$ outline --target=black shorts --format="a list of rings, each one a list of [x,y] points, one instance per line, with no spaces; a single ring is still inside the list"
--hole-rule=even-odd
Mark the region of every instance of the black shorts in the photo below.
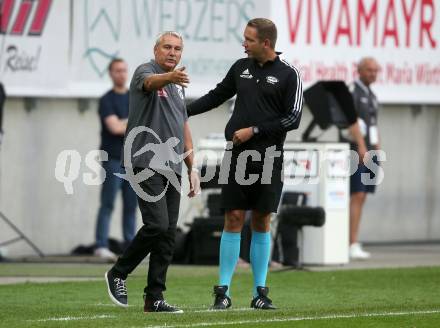
[[[372,171],[363,164],[359,164],[357,169],[355,173],[350,177],[350,194],[359,192],[368,193],[374,193],[377,185],[376,178],[376,172]],[[366,174],[368,183],[364,184],[362,180],[362,174]],[[373,160],[376,165],[380,165],[377,159],[374,155]]]
[[[227,184],[222,184],[222,206],[226,211],[239,209],[244,210],[256,210],[262,213],[271,213],[277,211],[283,187],[283,183],[281,178],[282,170],[282,160],[276,160],[271,171],[265,172],[266,178],[262,179],[264,166],[263,161],[259,162],[254,162],[248,157],[246,163],[240,163],[237,165],[238,154],[233,154],[232,156]],[[254,183],[250,184],[249,178],[256,175],[259,177]],[[224,158],[221,170],[224,170],[226,165]],[[241,181],[240,177],[244,178],[245,184]],[[239,179],[235,178],[237,174]]]

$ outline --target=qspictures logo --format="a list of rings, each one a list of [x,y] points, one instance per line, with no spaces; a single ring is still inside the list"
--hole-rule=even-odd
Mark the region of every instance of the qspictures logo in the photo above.
[[[191,150],[179,155],[174,148],[181,142],[177,137],[172,137],[163,142],[157,133],[148,127],[143,126],[139,126],[132,129],[127,136],[124,145],[124,165],[126,169],[126,174],[117,174],[117,176],[128,181],[133,189],[139,197],[148,202],[155,202],[161,199],[165,194],[170,184],[178,191],[181,192],[181,185],[176,173],[171,167],[170,163],[179,164],[193,151]],[[157,173],[166,178],[167,183],[162,192],[157,195],[152,195],[148,194],[141,188],[140,183],[147,180]],[[136,174],[133,170],[132,157],[140,156],[148,151],[152,153],[149,165],[150,168],[145,168],[140,172]],[[141,133],[148,133],[156,139],[156,143],[148,143],[132,155],[133,144],[136,137]]]
[[[52,0],[0,0],[0,35],[5,36],[10,36],[12,40],[19,40],[24,37],[41,37],[43,33],[49,14],[52,4]],[[13,42],[5,44],[6,37],[2,37],[3,41],[1,45],[2,53],[4,48],[6,58],[3,71],[35,71],[38,67],[41,51],[41,44],[33,49],[21,49],[17,42]]]
[[[155,202],[161,199],[166,193],[169,187],[175,188],[178,192],[182,192],[180,180],[172,166],[181,164],[187,156],[191,154],[192,150],[180,154],[176,149],[181,141],[175,137],[171,137],[164,141],[160,137],[156,132],[149,128],[144,126],[139,126],[132,129],[127,136],[123,147],[125,173],[112,173],[120,178],[128,181],[138,197],[148,202]],[[55,171],[55,177],[59,182],[63,183],[67,194],[74,194],[73,183],[78,177],[80,168],[81,157],[78,151],[74,150],[64,150],[57,156]],[[103,183],[106,177],[106,173],[98,162],[107,161],[109,157],[105,151],[101,150],[93,150],[87,154],[85,162],[88,167],[94,173],[85,173],[83,176],[83,182],[87,185],[99,185]],[[150,179],[155,175],[159,175],[166,178],[166,184],[161,192],[157,195],[150,195],[142,189],[141,183]],[[148,168],[144,168],[139,172],[135,172],[133,168],[133,160],[137,157],[145,154],[150,152]],[[136,138],[139,134],[146,134],[152,142],[147,143],[135,151],[133,144]]]
[[[125,169],[124,173],[111,173],[122,179],[128,181],[138,197],[148,202],[155,202],[163,198],[169,188],[174,188],[182,194],[181,184],[175,169],[177,165],[182,165],[184,160],[193,150],[181,153],[178,146],[181,142],[177,137],[171,137],[163,141],[156,132],[148,127],[142,126],[137,126],[130,131],[125,140],[123,151],[123,165]],[[323,165],[327,166],[328,175],[333,178],[347,178],[356,173],[361,160],[369,171],[365,170],[359,172],[363,185],[379,185],[384,180],[384,173],[379,163],[386,160],[386,154],[382,151],[370,150],[362,160],[357,152],[350,150],[329,154],[318,151],[307,152],[299,150],[294,153],[290,151],[284,154],[283,165],[281,175],[285,185],[316,184],[320,181],[316,179]],[[230,178],[234,178],[236,183],[242,186],[248,186],[256,183],[271,184],[274,171],[281,169],[274,166],[275,159],[283,156],[281,151],[277,150],[275,146],[268,147],[263,154],[255,150],[242,150],[233,162],[233,142],[227,142],[224,153],[209,150],[197,152],[194,156],[194,163],[199,164],[206,169],[201,170],[200,182],[212,182],[220,186],[230,183]],[[64,150],[57,156],[55,170],[55,178],[63,184],[67,194],[74,194],[73,182],[79,178],[81,156],[77,150]],[[105,181],[106,173],[100,162],[107,161],[110,156],[103,150],[92,150],[86,155],[85,162],[86,166],[93,172],[85,172],[82,176],[84,185],[100,185]],[[149,179],[156,175],[164,177],[166,183],[158,194],[152,195],[147,193],[142,187],[142,183],[149,183]],[[251,162],[260,162],[262,170],[247,170],[247,165]],[[141,135],[143,145],[135,144],[135,138]],[[217,165],[221,163],[217,176]]]

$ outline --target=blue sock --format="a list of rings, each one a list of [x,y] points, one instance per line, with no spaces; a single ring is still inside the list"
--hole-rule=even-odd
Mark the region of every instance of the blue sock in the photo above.
[[[254,281],[254,297],[258,295],[256,290],[258,286],[266,287],[266,280],[268,269],[270,257],[270,249],[271,237],[269,232],[264,233],[252,231],[252,235],[250,253],[250,260],[253,273]]]
[[[227,295],[229,295],[230,287],[231,282],[234,271],[239,258],[240,249],[241,233],[236,233],[223,231],[221,239],[220,248],[220,266],[219,270],[220,274],[219,281],[219,285],[227,285],[228,287]]]

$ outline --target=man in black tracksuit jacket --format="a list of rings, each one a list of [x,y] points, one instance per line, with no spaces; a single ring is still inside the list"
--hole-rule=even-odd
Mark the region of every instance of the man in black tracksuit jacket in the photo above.
[[[225,309],[231,306],[229,291],[233,273],[239,257],[240,247],[240,233],[242,229],[246,210],[252,210],[252,219],[251,223],[252,233],[250,257],[254,279],[253,299],[250,306],[257,309],[274,309],[272,302],[267,296],[268,292],[266,285],[267,270],[270,257],[270,214],[277,211],[282,189],[282,148],[288,131],[298,128],[301,116],[302,104],[302,83],[297,69],[278,57],[278,53],[274,51],[277,35],[276,26],[272,21],[262,18],[249,20],[245,29],[243,46],[248,57],[236,61],[230,69],[223,81],[207,94],[189,105],[187,109],[190,116],[200,114],[215,108],[237,94],[234,111],[225,129],[225,139],[233,144],[231,157],[224,155],[222,169],[226,166],[230,168],[228,182],[222,186],[222,199],[225,212],[225,224],[220,247],[220,274],[219,285],[214,286],[215,299],[213,309]],[[251,176],[258,178],[250,184]]]

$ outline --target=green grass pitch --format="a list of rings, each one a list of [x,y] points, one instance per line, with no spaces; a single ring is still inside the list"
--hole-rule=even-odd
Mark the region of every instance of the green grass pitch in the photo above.
[[[347,270],[320,272],[292,271],[270,272],[268,282],[271,298],[279,309],[275,311],[249,310],[251,296],[252,278],[250,270],[240,269],[235,274],[231,291],[233,306],[231,310],[220,312],[208,311],[213,299],[211,293],[213,284],[217,283],[217,268],[197,266],[171,266],[168,275],[168,289],[165,294],[168,302],[180,306],[185,314],[143,314],[142,309],[142,293],[145,282],[146,266],[139,267],[128,279],[129,309],[115,307],[108,298],[103,275],[108,266],[99,265],[47,264],[2,264],[0,266],[0,276],[37,276],[99,277],[96,281],[46,283],[29,283],[10,285],[0,285],[0,327],[122,327],[126,328],[157,327],[345,327],[406,327],[411,328],[440,327],[440,267],[403,269]]]

